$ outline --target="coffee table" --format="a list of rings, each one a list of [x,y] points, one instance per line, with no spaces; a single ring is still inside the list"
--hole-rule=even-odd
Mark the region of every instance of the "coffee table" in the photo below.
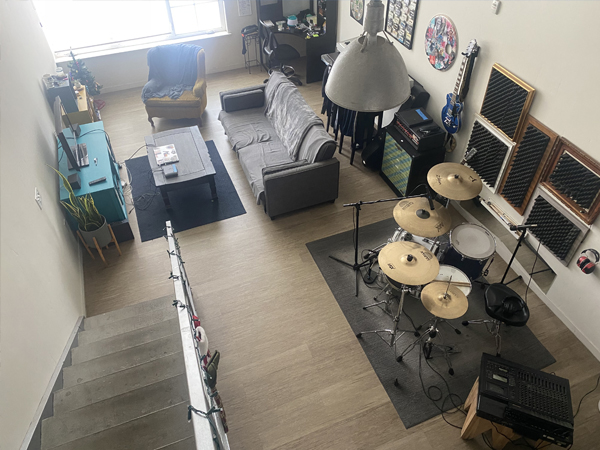
[[[207,147],[197,126],[164,131],[145,137],[149,162],[153,173],[155,184],[160,190],[164,202],[167,209],[171,209],[168,193],[174,190],[201,184],[209,184],[213,201],[218,199],[214,177],[216,172],[210,158]],[[166,178],[161,166],[157,164],[154,153],[154,147],[168,145],[173,143],[180,161],[175,164],[178,172],[178,176]]]

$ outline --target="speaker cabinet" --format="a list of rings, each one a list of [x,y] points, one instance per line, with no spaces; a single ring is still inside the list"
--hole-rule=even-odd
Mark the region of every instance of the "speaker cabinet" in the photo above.
[[[475,155],[466,163],[480,176],[482,180],[494,193],[496,192],[514,145],[515,144],[500,133],[484,119],[480,117],[476,117],[468,144],[466,153],[476,149]]]
[[[503,67],[498,64],[494,64],[490,76],[483,102],[480,114],[503,133],[507,137],[511,140],[515,141],[524,123],[535,94],[535,89]]]
[[[548,160],[558,137],[554,132],[529,115],[521,132],[517,139],[517,147],[508,163],[508,168],[504,176],[499,191],[506,201],[522,216],[536,187],[542,175],[544,167]]]
[[[406,196],[424,192],[426,188],[426,180],[428,171],[435,165],[445,161],[445,151],[443,147],[428,150],[422,153],[416,150],[410,142],[409,138],[393,125],[389,125],[386,129],[386,134],[380,175],[398,196]],[[417,191],[418,187],[423,189]]]

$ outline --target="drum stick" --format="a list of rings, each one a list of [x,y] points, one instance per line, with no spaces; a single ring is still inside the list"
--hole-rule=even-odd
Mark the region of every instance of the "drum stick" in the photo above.
[[[459,282],[451,281],[450,284],[461,287],[468,287],[472,286],[472,284],[468,282]],[[445,283],[449,282],[446,280],[434,280],[436,281]]]

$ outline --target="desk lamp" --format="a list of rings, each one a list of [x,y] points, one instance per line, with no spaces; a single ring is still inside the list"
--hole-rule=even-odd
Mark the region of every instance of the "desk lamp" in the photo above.
[[[354,40],[343,50],[334,63],[325,88],[326,95],[334,104],[353,111],[366,112],[379,112],[389,110],[397,107],[406,101],[410,95],[410,87],[408,73],[402,57],[391,41],[385,37],[378,36],[379,32],[383,31],[385,10],[382,0],[372,0],[368,3],[363,35]]]

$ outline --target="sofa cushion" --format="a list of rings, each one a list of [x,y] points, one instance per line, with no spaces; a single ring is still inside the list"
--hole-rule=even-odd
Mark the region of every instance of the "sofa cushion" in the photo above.
[[[178,99],[174,100],[167,96],[159,98],[151,98],[146,101],[146,106],[152,107],[169,106],[177,105],[183,107],[201,107],[202,103],[202,98],[196,97],[192,90],[184,90],[182,94]]]
[[[253,144],[239,149],[238,154],[240,163],[248,181],[259,204],[264,191],[263,176],[263,169],[272,166],[277,166],[293,162],[289,156],[281,141],[272,141]]]
[[[253,144],[268,142],[281,142],[274,129],[270,123],[264,115],[264,108],[256,108],[230,112],[220,111],[219,118],[233,148],[236,152],[243,148]]]
[[[264,105],[264,90],[260,89],[251,90],[243,92],[226,94],[221,96],[221,102],[224,110],[228,112],[232,112],[240,110],[263,107]]]

